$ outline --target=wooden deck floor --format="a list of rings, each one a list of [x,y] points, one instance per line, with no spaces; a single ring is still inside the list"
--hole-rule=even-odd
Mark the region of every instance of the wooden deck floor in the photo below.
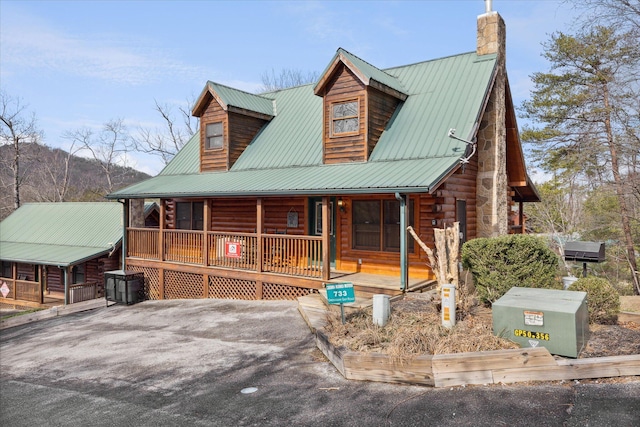
[[[386,290],[396,291],[399,293],[403,292],[400,286],[400,277],[396,276],[388,276],[375,274],[342,272],[336,271],[331,271],[330,282],[351,282],[355,285],[359,285]],[[435,280],[429,279],[420,279],[410,278],[407,291],[418,291],[424,288],[428,288],[432,286],[436,283]]]

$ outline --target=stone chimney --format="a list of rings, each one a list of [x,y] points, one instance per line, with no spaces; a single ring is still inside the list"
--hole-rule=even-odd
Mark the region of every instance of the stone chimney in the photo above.
[[[492,237],[508,233],[508,183],[506,171],[506,104],[505,100],[507,83],[505,62],[506,58],[506,31],[504,21],[498,13],[491,10],[491,0],[485,0],[486,12],[477,18],[477,55],[497,54],[497,66],[495,78],[488,103],[480,124],[477,135],[478,153],[478,167],[476,209],[477,213],[477,237]]]

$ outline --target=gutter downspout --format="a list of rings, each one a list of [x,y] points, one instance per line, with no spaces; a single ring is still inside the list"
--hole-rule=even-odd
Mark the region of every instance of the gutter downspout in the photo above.
[[[401,271],[400,276],[400,289],[405,293],[408,286],[408,257],[407,234],[407,196],[396,192],[395,197],[400,203],[400,267]]]
[[[118,199],[118,202],[123,204],[123,222],[122,251],[122,261],[121,259],[122,267],[122,271],[126,271],[127,242],[127,226],[129,222],[129,206],[128,199],[124,199],[122,200]]]
[[[64,289],[64,304],[65,306],[69,304],[69,282],[68,278],[69,274],[68,269],[72,267],[67,267],[59,266],[63,273]]]

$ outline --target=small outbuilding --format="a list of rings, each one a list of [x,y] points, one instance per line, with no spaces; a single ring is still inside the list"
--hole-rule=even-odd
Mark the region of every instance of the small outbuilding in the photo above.
[[[104,296],[104,272],[119,269],[121,260],[122,224],[123,207],[121,203],[111,202],[95,202],[91,203],[32,203],[23,205],[0,223],[0,307],[32,303],[41,304],[45,303],[45,295],[57,298],[67,304]]]

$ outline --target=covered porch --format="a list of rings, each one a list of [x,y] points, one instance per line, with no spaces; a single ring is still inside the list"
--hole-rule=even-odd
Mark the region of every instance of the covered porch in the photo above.
[[[216,205],[212,198],[202,202],[203,215],[191,223],[199,223],[201,229],[178,229],[166,202],[160,202],[160,223],[158,228],[134,227],[136,214],[130,211],[129,203],[124,202],[127,227],[123,247],[125,269],[145,273],[145,296],[150,299],[197,298],[269,299],[292,299],[322,290],[328,281],[352,281],[357,292],[364,294],[380,293],[397,295],[414,286],[419,287],[431,282],[424,278],[408,278],[408,261],[397,252],[389,255],[399,274],[381,269],[377,275],[360,271],[344,271],[331,264],[336,258],[336,240],[342,240],[351,233],[334,215],[332,196],[295,199],[278,199],[277,207],[271,198],[267,203],[260,197],[253,199],[254,208],[245,199]],[[231,225],[223,231],[211,229],[218,224],[233,224],[235,220],[238,231],[230,231]],[[280,217],[289,216],[288,221],[274,228],[274,211]],[[292,219],[290,215],[296,208],[302,212]],[[372,251],[373,260],[381,254]],[[254,214],[254,221],[245,219]],[[404,205],[402,215],[408,215]],[[406,235],[401,238],[406,246]],[[265,212],[265,204],[271,209]],[[405,227],[398,226],[398,232]]]

